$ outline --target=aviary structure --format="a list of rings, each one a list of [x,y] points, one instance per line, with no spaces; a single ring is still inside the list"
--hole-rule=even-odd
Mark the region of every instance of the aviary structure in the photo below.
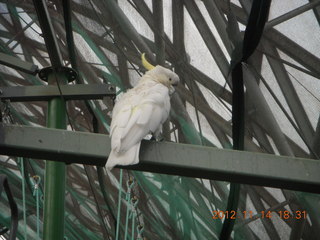
[[[66,129],[81,132],[85,135],[70,135],[54,130],[43,129],[53,141],[52,145],[59,144],[60,136],[78,140],[67,142],[59,147],[74,161],[81,162],[85,157],[67,151],[76,149],[83,139],[89,139],[87,146],[93,160],[101,160],[92,146],[108,138],[113,102],[111,97],[96,101],[90,99],[97,88],[91,88],[89,97],[82,101],[85,91],[82,85],[111,83],[118,94],[133,86],[144,71],[139,57],[144,51],[153,64],[161,64],[175,69],[182,82],[172,98],[170,118],[164,125],[165,141],[179,142],[146,146],[144,156],[150,156],[148,150],[163,149],[166,157],[175,160],[174,167],[156,162],[153,171],[165,173],[175,170],[174,175],[116,169],[110,173],[102,167],[79,164],[66,165],[65,208],[65,227],[61,234],[69,239],[121,239],[127,237],[153,239],[219,239],[223,223],[222,214],[236,215],[231,239],[314,239],[318,238],[320,199],[316,188],[320,183],[319,175],[320,135],[320,102],[319,0],[272,1],[268,17],[258,44],[253,53],[242,66],[244,85],[244,154],[219,149],[232,149],[232,100],[233,88],[231,82],[232,68],[241,58],[253,0],[230,1],[218,0],[203,1],[193,0],[170,1],[166,0],[94,0],[60,1],[53,0],[46,3],[58,49],[61,53],[61,65],[75,69],[78,75],[77,81],[70,84],[82,92],[81,98],[67,101]],[[8,87],[47,87],[37,70],[57,64],[49,55],[52,50],[48,45],[46,30],[42,28],[33,1],[0,0],[0,63],[1,107],[1,119],[6,127],[9,123],[21,126],[39,127],[30,129],[2,128],[0,143],[2,154],[8,150],[8,142],[12,140],[15,155],[22,155],[23,148],[17,141],[24,141],[25,146],[35,146],[33,159],[2,155],[0,159],[0,174],[6,175],[19,210],[19,226],[17,234],[18,239],[36,239],[43,234],[43,200],[45,163],[36,152],[45,149],[46,141],[27,141],[46,126],[48,104],[43,92],[8,92]],[[10,208],[6,198],[2,197],[0,203],[0,239],[10,239]],[[225,212],[231,181],[241,183],[238,208]],[[43,96],[45,101],[26,102],[26,95]],[[69,90],[54,96],[75,98],[75,93]],[[156,156],[151,162],[161,159],[161,153],[153,151]],[[27,134],[9,138],[14,131]],[[15,94],[23,98],[7,101]],[[34,183],[32,176],[39,176],[41,181]],[[90,135],[88,131],[106,135]],[[265,159],[260,153],[269,153]],[[282,189],[263,186],[281,186]],[[281,159],[278,155],[288,156]],[[202,170],[197,169],[204,163]]]

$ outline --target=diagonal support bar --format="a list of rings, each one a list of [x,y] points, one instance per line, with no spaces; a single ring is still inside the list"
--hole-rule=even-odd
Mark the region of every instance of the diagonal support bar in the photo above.
[[[134,166],[122,167],[128,169],[151,172],[201,178],[205,178],[224,181],[241,183],[320,193],[320,161],[316,160],[241,151],[228,150],[202,146],[164,142],[156,142],[144,141],[141,146],[140,159],[140,164]],[[9,125],[0,125],[0,154],[4,155],[21,156],[42,159],[47,159],[69,163],[79,163],[93,165],[104,166],[108,155],[110,151],[110,139],[108,135],[43,128]]]
[[[297,16],[309,10],[314,8],[319,5],[320,5],[320,1],[319,0],[315,0],[317,1],[307,3],[307,4],[301,6],[278,17],[274,19],[273,19],[267,23],[266,22],[265,30],[266,30],[280,24]]]
[[[38,66],[28,62],[20,60],[19,58],[5,54],[0,52],[0,64],[13,68],[17,70],[22,71],[29,74],[36,75],[38,71]]]
[[[60,92],[58,86],[54,85],[47,85],[43,86],[28,86],[6,87],[0,87],[0,100],[11,100],[9,101],[14,102],[21,101],[19,102],[32,101],[48,101],[53,98],[60,97]],[[115,92],[114,88],[110,85],[104,84],[78,84],[74,85],[61,85],[60,87],[62,95],[65,100],[74,100],[97,99],[102,99],[107,96],[115,96]]]
[[[38,19],[41,29],[45,42],[46,47],[49,54],[49,56],[51,63],[54,68],[59,67],[63,65],[62,57],[59,49],[56,37],[48,11],[45,0],[33,0],[34,5],[37,15]]]

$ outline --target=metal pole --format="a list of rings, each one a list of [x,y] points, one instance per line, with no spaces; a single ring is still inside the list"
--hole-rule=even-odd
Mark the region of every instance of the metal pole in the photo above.
[[[278,17],[266,23],[265,28],[265,30],[269,30],[268,29],[280,24],[301,14],[307,11],[316,7],[320,4],[320,1],[318,0],[319,1],[310,2],[289,12]]]
[[[44,210],[44,215],[43,219],[44,223],[43,228],[43,240],[63,240],[64,236],[64,232],[65,184],[66,168],[65,163],[57,162],[52,162],[46,161],[45,178]],[[58,71],[63,65],[61,54],[58,45],[45,0],[33,0],[38,19],[42,32],[50,59],[52,67],[52,71],[48,75],[48,84],[57,84],[62,85],[67,83],[67,78],[64,72]],[[64,99],[57,96],[48,102],[47,125],[50,128],[66,129],[66,105]]]
[[[62,240],[64,236],[64,226],[65,200],[66,168],[65,163],[62,162],[46,161],[45,178],[44,212],[44,216],[43,237],[44,240]],[[66,129],[66,105],[63,99],[58,97],[53,99],[48,102],[47,127],[51,128]],[[61,84],[66,82],[66,78],[62,73],[58,73],[55,77],[55,73],[49,74],[49,84],[55,82],[57,76],[57,79]]]

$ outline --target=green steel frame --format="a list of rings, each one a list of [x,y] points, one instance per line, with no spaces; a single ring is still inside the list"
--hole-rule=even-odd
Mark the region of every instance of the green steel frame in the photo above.
[[[255,140],[268,151],[268,139],[263,143],[266,136],[270,137],[274,142],[281,155],[290,155],[290,157],[281,157],[277,156],[244,152],[243,155],[233,151],[170,143],[166,142],[160,143],[145,142],[141,150],[141,165],[127,167],[133,169],[195,177],[223,180],[315,192],[319,192],[319,179],[316,173],[319,168],[319,164],[313,160],[291,157],[295,155],[307,158],[312,157],[293,144],[282,131],[278,125],[257,83],[259,76],[254,76],[249,70],[245,68],[247,93],[254,101],[255,116],[261,116],[266,128],[259,134],[255,129]],[[0,133],[6,139],[1,139],[0,150],[1,154],[28,156],[70,163],[74,162],[101,166],[105,164],[109,149],[109,139],[107,135],[70,132],[49,129],[27,128],[12,128],[8,126],[2,126]],[[264,52],[281,87],[285,93],[285,98],[290,108],[294,109],[293,118],[296,122],[297,131],[310,150],[319,156],[319,142],[320,121],[315,132],[312,128],[301,104],[292,87],[282,64],[290,64],[282,59],[275,50],[283,51],[306,68],[292,66],[306,73],[319,78],[319,59],[277,31],[272,26],[308,9],[313,9],[319,22],[319,8],[315,8],[320,1],[309,3],[267,23],[268,32],[266,32],[262,45],[268,54]],[[130,1],[136,5],[141,14],[155,34],[155,42],[150,41],[139,34],[119,7],[111,1],[103,1],[93,0],[92,3],[102,10],[103,14],[92,12],[90,8],[75,1],[71,4],[79,7],[72,10],[74,15],[84,10],[84,15],[93,20],[98,20],[100,14],[103,17],[99,21],[111,31],[121,29],[140,51],[151,53],[162,46],[161,40],[165,40],[166,48],[162,50],[166,56],[166,60],[174,64],[176,69],[181,68],[180,74],[184,79],[183,72],[189,73],[197,81],[226,101],[230,102],[231,93],[220,86],[212,79],[207,77],[186,61],[181,63],[180,58],[186,52],[182,49],[178,55],[172,49],[172,43],[167,38],[166,34],[157,40],[157,33],[161,33],[161,11],[154,9],[152,15],[144,1],[136,0]],[[112,65],[101,50],[102,47],[118,54],[118,58],[123,55],[114,50],[114,45],[85,29],[75,15],[72,16],[74,30],[81,35],[112,74],[101,71],[87,71],[91,69],[98,70],[84,64],[82,53],[78,52],[79,62],[81,71],[85,70],[90,73],[84,77],[90,82],[95,82],[102,77],[122,89],[121,80],[117,77],[117,73],[110,70]],[[214,58],[225,75],[229,66],[221,51],[221,46],[217,45],[206,24],[206,20],[202,17],[197,1],[173,1],[172,5],[188,11]],[[207,117],[209,123],[224,147],[231,147],[227,137],[230,136],[230,124],[221,120],[208,105],[201,94],[196,94],[196,100],[192,99],[191,92],[186,89],[182,88],[178,90],[183,101],[188,101]],[[229,53],[232,53],[232,46],[228,44],[227,27],[232,25],[229,19],[225,22],[225,17],[230,11],[230,7],[224,1],[216,0],[203,2]],[[44,51],[48,50],[50,56],[51,64],[55,67],[60,66],[61,55],[58,51],[54,52],[58,47],[54,41],[48,41],[48,36],[61,40],[65,31],[62,23],[52,14],[53,23],[57,34],[49,33],[53,26],[42,27],[47,48],[43,44],[36,43],[38,47]],[[2,63],[21,71],[22,80],[39,84],[39,80],[23,73],[36,74],[35,66],[27,65],[33,61],[25,54],[26,62],[17,63],[18,58],[13,59],[13,65],[9,60]],[[301,221],[296,223],[290,220],[289,225],[292,230],[290,238],[311,239],[312,232],[304,226],[310,226],[309,221],[305,223]],[[231,9],[238,21],[246,25],[246,13],[251,1],[241,0],[242,9],[231,2]],[[43,97],[42,93],[22,94],[15,97],[4,89],[2,99],[6,93],[11,101],[21,101],[21,95],[24,101]],[[179,31],[183,36],[184,31],[181,22],[177,21],[177,16],[184,16],[173,9],[176,16],[172,21],[178,23],[177,29],[173,31],[173,44],[180,47],[184,41],[176,42]],[[167,179],[163,177],[161,191],[156,187],[151,192],[165,192],[163,185],[167,185],[171,195],[182,196],[178,188],[170,183],[166,183]],[[35,43],[29,40],[23,44],[19,43],[30,52],[43,66],[47,65],[46,60],[39,57],[34,49]],[[10,42],[17,37],[16,32],[9,27],[16,25],[14,18],[12,24],[6,25],[6,19],[0,16],[1,22],[9,32],[1,30],[1,34],[9,34]],[[95,107],[94,103],[90,102],[92,109],[107,130],[108,128],[107,115],[100,116],[101,111]],[[276,230],[265,223],[267,219],[260,219],[265,226],[270,239],[280,239]],[[252,187],[247,192],[257,209],[259,200],[263,209],[262,200],[258,199],[254,200],[256,188],[262,190],[263,188]],[[111,26],[105,10],[113,9],[112,14],[117,22],[116,27]],[[139,66],[139,62],[131,48],[126,45],[129,49],[127,58]],[[252,137],[245,143],[249,151],[262,150],[252,143]],[[62,89],[68,86],[61,85],[64,100],[76,97],[71,93]],[[32,14],[34,10],[31,3],[30,7],[19,1],[11,1],[17,3]],[[274,207],[279,206],[268,198],[269,194],[264,194],[263,201]],[[319,221],[317,217],[313,219],[310,213],[312,229],[318,229]],[[14,82],[15,78],[2,73],[3,80]],[[41,22],[45,17],[42,10],[38,18]],[[282,206],[293,199],[289,194]],[[128,69],[126,65],[118,70],[122,73]],[[200,188],[196,188],[192,195],[200,194]],[[172,228],[177,229],[178,223],[173,220]],[[186,139],[193,143],[197,142],[195,137]],[[183,225],[184,231],[190,231],[189,225]],[[188,114],[182,115],[181,120],[187,120]],[[195,220],[194,216],[188,215],[188,221]],[[56,118],[55,107],[51,117]],[[182,111],[182,107],[176,107],[172,109]],[[108,188],[108,198],[113,192]],[[184,181],[182,185],[185,189],[188,184]],[[187,180],[197,182],[197,179],[190,178]],[[315,209],[319,209],[316,204],[311,204]],[[319,212],[315,211],[314,216],[319,216]],[[155,6],[161,1],[153,1]],[[3,55],[2,60],[6,60],[7,55]],[[22,139],[13,139],[21,135]],[[78,168],[78,164],[69,167]],[[152,225],[158,221],[158,215]],[[69,228],[76,226],[69,223]],[[11,51],[3,50],[10,55]],[[20,68],[27,63],[25,69]],[[175,176],[165,176],[170,179]],[[134,173],[144,175],[142,172]],[[3,162],[4,166],[10,165]],[[160,177],[155,173],[155,178]],[[80,182],[77,175],[76,181]],[[148,194],[147,190],[142,194]],[[194,208],[198,210],[198,204]],[[254,63],[259,62],[254,59]],[[24,118],[19,115],[19,119]],[[28,107],[29,103],[24,104]],[[15,30],[20,28],[11,28]],[[117,173],[116,169],[113,174]]]
[[[10,100],[10,102],[23,101],[48,101],[55,98],[63,96],[64,100],[75,100],[98,99],[102,99],[107,96],[114,96],[115,94],[114,88],[110,85],[104,84],[78,84],[74,85],[60,85],[60,91],[58,86],[51,85],[39,86],[28,86],[6,87],[0,87],[0,100]]]
[[[62,240],[64,236],[65,221],[64,220],[66,176],[66,167],[64,162],[46,162],[45,173],[44,211],[43,240]],[[52,85],[57,84],[58,86],[67,84],[68,83],[66,72],[59,72],[59,68],[63,67],[63,62],[56,38],[48,12],[46,2],[43,0],[37,1],[33,1],[48,52],[53,70],[48,76],[48,84]],[[66,104],[63,97],[55,97],[48,102],[47,126],[51,128],[66,129],[67,125],[66,118]]]
[[[50,161],[46,161],[45,176],[45,183],[44,206],[44,218],[43,233],[43,239],[48,240],[59,240],[64,238],[64,228],[65,200],[66,174],[66,166],[64,162]],[[66,104],[64,100],[59,97],[56,97],[49,101],[48,104],[47,125],[49,128],[66,129],[67,125],[66,116]],[[58,73],[59,80],[64,79],[65,84],[67,81],[66,77],[62,73],[59,77]],[[49,81],[57,77],[54,73],[49,76]]]
[[[141,148],[140,159],[140,164],[123,168],[135,170],[192,177],[204,178],[249,184],[320,193],[320,177],[319,173],[320,165],[320,161],[286,156],[220,149],[195,145],[166,142],[156,142],[144,141]],[[79,132],[22,126],[10,126],[0,125],[0,133],[2,137],[0,140],[0,153],[9,155],[29,157],[41,159],[48,159],[58,161],[64,161],[68,163],[80,163],[104,166],[110,150],[110,139],[108,135]]]
[[[0,52],[0,64],[2,64],[27,73],[35,75],[38,71],[38,66],[28,62],[20,60],[19,58],[8,55]]]

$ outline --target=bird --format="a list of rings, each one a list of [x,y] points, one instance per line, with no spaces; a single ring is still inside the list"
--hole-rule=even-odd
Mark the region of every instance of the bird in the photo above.
[[[157,140],[161,135],[162,129],[162,125],[167,119],[169,115],[171,106],[170,103],[170,97],[175,90],[174,88],[179,82],[179,76],[171,70],[160,65],[153,66],[145,58],[145,54],[142,54],[142,64],[148,71],[141,77],[136,86],[130,89],[121,96],[114,106],[112,114],[112,118],[110,127],[111,147],[111,151],[107,160],[106,167],[109,171],[117,165],[131,165],[139,163],[139,155],[141,140],[151,133]]]

